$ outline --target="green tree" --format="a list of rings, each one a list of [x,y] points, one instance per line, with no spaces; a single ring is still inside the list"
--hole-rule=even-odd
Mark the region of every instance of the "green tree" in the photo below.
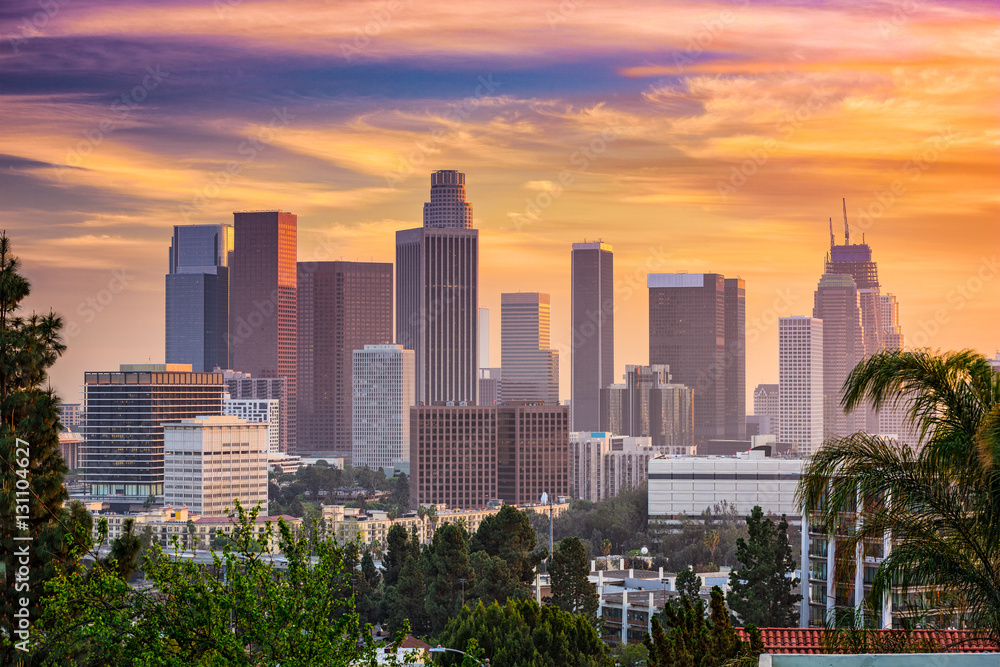
[[[113,568],[119,577],[127,582],[138,569],[140,555],[143,549],[142,540],[135,528],[135,522],[133,518],[126,518],[122,525],[121,535],[112,541],[107,563],[109,567]],[[100,521],[107,521],[103,517]]]
[[[425,604],[432,633],[440,632],[449,619],[457,615],[462,606],[463,584],[460,579],[466,579],[466,586],[474,585],[474,572],[470,566],[464,529],[454,523],[446,523],[435,531],[431,545],[424,552],[422,557],[427,585],[427,594]]]
[[[688,597],[693,601],[699,599],[702,585],[702,579],[698,577],[691,567],[688,567],[677,574],[675,582],[677,592]]]
[[[387,530],[386,542],[387,546],[385,555],[382,560],[382,578],[387,586],[395,586],[398,580],[399,574],[410,552],[410,547],[408,533],[403,525],[395,523]]]
[[[79,522],[73,523],[71,514],[63,504],[68,496],[62,482],[67,469],[59,450],[59,398],[48,385],[48,371],[66,349],[61,339],[62,320],[54,314],[19,316],[20,303],[30,294],[30,283],[20,272],[20,261],[13,255],[10,240],[3,232],[0,236],[0,466],[0,565],[4,569],[0,579],[0,663],[13,664],[17,654],[14,643],[23,640],[27,633],[17,636],[15,613],[20,611],[22,597],[31,619],[37,619],[39,598],[45,583],[68,564],[69,550],[82,539]]]
[[[937,604],[960,609],[972,626],[985,629],[995,638],[1000,638],[1000,402],[1000,377],[982,356],[972,351],[942,354],[920,351],[881,351],[857,365],[845,382],[842,402],[845,410],[860,408],[868,401],[876,408],[906,407],[908,418],[919,429],[924,446],[918,451],[896,441],[859,433],[826,443],[808,462],[797,490],[800,503],[827,535],[840,535],[838,573],[853,572],[851,559],[861,544],[880,543],[890,534],[894,547],[876,570],[871,593],[874,600],[898,586],[906,596],[917,588],[938,596]]]
[[[415,634],[426,635],[430,630],[430,619],[425,607],[427,591],[423,569],[420,558],[411,553],[406,559],[399,575],[398,585],[391,587],[387,587],[384,598],[385,620],[389,628],[394,631],[400,631],[409,624]]]
[[[466,601],[477,599],[487,606],[495,602],[504,605],[510,599],[526,598],[529,594],[529,590],[517,577],[507,561],[498,556],[489,556],[486,551],[475,551],[470,556],[470,565],[475,574],[475,584],[466,590]]]
[[[742,566],[730,573],[728,602],[730,608],[744,624],[751,624],[761,627],[798,627],[799,614],[797,606],[803,596],[792,592],[800,580],[785,575],[794,571],[796,565],[788,539],[788,523],[783,515],[777,526],[771,519],[763,517],[761,506],[755,506],[746,518],[749,540],[737,539],[737,557]]]
[[[491,665],[502,667],[533,667],[571,665],[575,667],[603,667],[612,664],[606,647],[587,617],[567,612],[557,608],[540,606],[533,600],[516,600],[502,606],[495,604],[463,608],[458,616],[450,621],[437,639],[442,646],[463,650],[473,641],[482,648]],[[461,657],[455,654],[443,654],[437,658],[444,665],[460,664]]]
[[[526,513],[511,505],[504,505],[497,514],[484,518],[469,543],[469,552],[485,551],[489,556],[499,557],[505,561],[513,574],[520,581],[527,584],[533,580],[535,569],[539,562],[534,552],[536,545],[536,535]]]
[[[590,618],[595,618],[600,601],[595,587],[589,580],[589,568],[584,547],[580,539],[575,537],[567,537],[560,541],[555,548],[549,568],[551,588],[551,596],[545,598],[546,603],[572,613],[580,613]]]
[[[752,651],[762,647],[743,642],[732,627],[722,591],[716,586],[711,590],[710,613],[706,615],[704,601],[699,598],[694,600],[686,596],[682,597],[680,605],[667,605],[661,614],[652,619],[652,632],[645,636],[643,642],[649,654],[648,667],[720,667],[730,661],[754,655]],[[747,631],[753,636],[760,636],[755,626],[748,626]]]

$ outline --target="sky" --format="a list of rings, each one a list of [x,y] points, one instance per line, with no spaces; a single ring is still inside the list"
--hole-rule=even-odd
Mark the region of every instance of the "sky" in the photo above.
[[[1000,345],[1000,122],[1000,7],[994,2],[681,2],[571,0],[443,3],[391,2],[37,0],[0,6],[0,217],[33,288],[24,311],[54,311],[64,317],[67,351],[52,370],[52,383],[67,402],[80,401],[83,371],[116,369],[120,363],[164,361],[164,277],[173,225],[231,222],[233,210],[278,209],[297,213],[299,260],[394,260],[394,231],[419,225],[432,170],[464,171],[480,239],[480,303],[491,310],[491,364],[499,365],[500,293],[539,290],[552,296],[552,343],[561,353],[561,395],[569,398],[570,244],[601,239],[615,248],[616,372],[648,361],[648,272],[715,272],[746,280],[748,403],[756,383],[777,381],[777,317],[809,314],[829,243],[829,219],[842,244],[845,203],[853,241],[864,236],[877,261],[883,291],[897,295],[906,346],[948,350],[973,348],[993,357]]]

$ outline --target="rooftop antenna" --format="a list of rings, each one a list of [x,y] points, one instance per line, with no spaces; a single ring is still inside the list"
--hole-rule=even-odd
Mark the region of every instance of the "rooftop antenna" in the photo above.
[[[850,245],[849,240],[849,230],[847,218],[846,205],[846,197],[842,200],[843,202],[843,209],[845,232],[845,245]]]
[[[834,232],[833,233],[832,220],[832,216],[829,220],[830,238],[831,248],[835,245]]]

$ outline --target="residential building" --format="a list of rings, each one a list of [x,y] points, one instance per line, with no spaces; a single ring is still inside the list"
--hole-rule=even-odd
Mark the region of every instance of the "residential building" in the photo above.
[[[694,397],[690,388],[679,384],[672,384],[669,367],[664,365],[641,366],[637,365],[626,365],[625,384],[613,384],[601,390],[600,423],[603,431],[616,434],[652,438],[652,444],[660,453],[683,454],[694,454]]]
[[[745,285],[742,279],[709,274],[648,274],[647,279],[649,290],[649,364],[669,366],[675,381],[694,390],[695,445],[701,445],[712,439],[742,439],[745,435]]]
[[[802,316],[779,318],[779,399],[780,425],[777,442],[780,449],[790,448],[802,456],[811,456],[823,443],[824,331],[823,320]]]
[[[191,364],[194,372],[210,372],[217,366],[225,368],[231,366],[229,330],[230,269],[234,244],[234,230],[230,224],[211,225],[175,225],[169,253],[169,268],[165,280],[165,361],[169,364]]]
[[[572,244],[571,261],[571,428],[575,431],[600,431],[600,390],[614,382],[614,309],[613,247],[609,244],[599,241]]]
[[[84,403],[86,416],[84,430],[86,441],[81,451],[81,469],[83,480],[94,500],[106,500],[116,506],[143,503],[149,496],[162,499],[164,491],[164,424],[205,415],[222,415],[223,374],[192,372],[190,364],[121,364],[119,371],[86,372],[84,380]]]
[[[430,405],[441,400],[476,404],[478,389],[478,230],[472,228],[472,207],[465,199],[465,174],[456,171],[442,170],[431,174],[431,202],[425,203],[423,228],[397,231],[396,239],[396,342],[415,352],[416,400],[418,404]]]
[[[185,505],[197,515],[219,516],[226,515],[235,510],[234,500],[238,499],[244,508],[251,509],[259,503],[266,513],[268,499],[268,455],[267,424],[253,423],[233,416],[201,416],[164,425],[164,503],[173,506]]]
[[[352,424],[353,434],[352,463],[354,467],[366,466],[374,470],[393,467],[410,461],[410,423],[409,410],[415,403],[415,379],[414,352],[399,345],[365,345],[363,350],[353,350],[353,415]]]
[[[78,403],[62,403],[60,406],[60,420],[63,430],[68,431],[78,431],[83,425],[84,418],[82,405]]]
[[[230,340],[232,360],[231,368],[258,378],[286,378],[287,405],[280,406],[285,420],[282,443],[285,452],[294,454],[296,449],[297,369],[297,266],[296,262],[297,218],[294,214],[278,211],[246,211],[234,213],[234,249],[231,273],[230,306]]]
[[[247,373],[237,371],[228,370],[223,371],[225,390],[229,395],[231,401],[253,400],[278,400],[278,452],[287,453],[287,445],[289,434],[289,421],[290,401],[288,391],[288,379],[284,377],[254,377]]]
[[[273,398],[245,398],[235,399],[226,393],[223,400],[223,415],[237,417],[252,423],[264,423],[267,427],[267,452],[274,454],[280,453],[280,416],[279,399]]]
[[[352,374],[353,352],[371,344],[387,344],[392,342],[392,263],[330,261],[326,262],[299,262],[298,267],[298,364],[297,373],[298,389],[297,452],[329,453],[338,456],[350,456],[353,445]]]
[[[570,432],[569,437],[569,496],[575,499],[596,502],[617,496],[621,490],[639,487],[647,481],[648,461],[659,453],[653,446],[651,438],[614,435],[606,432]]]
[[[550,348],[550,298],[548,294],[533,292],[501,293],[501,365],[504,381],[500,391],[502,402],[538,402],[550,405],[559,405],[559,366],[558,352]]]

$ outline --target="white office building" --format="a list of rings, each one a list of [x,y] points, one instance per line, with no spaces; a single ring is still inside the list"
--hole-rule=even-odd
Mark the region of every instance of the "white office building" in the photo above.
[[[604,432],[570,432],[569,437],[569,495],[575,499],[595,502],[616,496],[622,490],[639,486],[647,480],[648,461],[660,452],[652,447],[652,437],[619,436]]]
[[[268,426],[267,433],[268,451],[272,453],[278,453],[280,449],[279,399],[255,398],[232,398],[225,393],[223,403],[223,414],[240,418],[252,423],[264,423]]]
[[[823,444],[823,398],[824,394],[823,365],[824,361],[823,344],[823,321],[815,318],[803,316],[779,318],[779,429],[777,441],[779,448],[789,447],[801,456],[811,456]]]
[[[231,416],[200,416],[164,425],[164,504],[176,507],[186,506],[192,513],[204,516],[224,516],[233,506],[233,499],[237,497],[244,507],[250,508],[260,502],[265,515],[268,499],[268,457],[267,424],[253,423]]]
[[[414,351],[405,349],[400,345],[366,345],[363,350],[353,350],[353,437],[352,460],[355,467],[366,466],[374,470],[392,467],[402,462],[409,462],[410,421],[409,408],[415,404],[415,370]]]

